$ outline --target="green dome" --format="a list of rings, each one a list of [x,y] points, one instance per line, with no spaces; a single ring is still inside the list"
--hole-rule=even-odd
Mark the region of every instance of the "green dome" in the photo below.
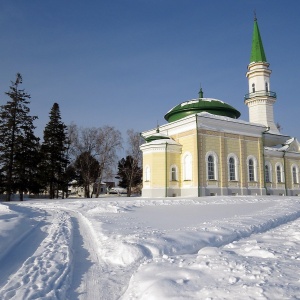
[[[170,137],[164,134],[158,132],[146,138],[145,139],[147,143],[151,142],[155,140],[171,139],[170,138]]]
[[[202,112],[207,112],[216,115],[224,116],[236,119],[240,117],[240,112],[231,106],[222,101],[216,99],[208,98],[200,98],[198,99],[193,99],[189,101],[183,102],[170,110],[164,117],[168,122],[172,122],[183,118],[190,115]]]

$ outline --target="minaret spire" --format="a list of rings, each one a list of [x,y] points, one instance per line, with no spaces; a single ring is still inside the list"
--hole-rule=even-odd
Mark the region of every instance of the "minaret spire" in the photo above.
[[[267,61],[263,45],[259,29],[257,21],[256,12],[254,12],[254,25],[252,43],[252,48],[251,52],[250,63],[255,62],[267,62]]]

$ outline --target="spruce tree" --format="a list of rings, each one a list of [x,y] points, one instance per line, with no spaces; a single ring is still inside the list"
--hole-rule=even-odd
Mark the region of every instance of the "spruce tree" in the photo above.
[[[40,161],[39,148],[39,138],[35,137],[32,126],[27,126],[24,130],[24,136],[18,140],[17,150],[15,162],[15,169],[17,174],[16,179],[14,185],[14,190],[18,190],[20,195],[20,199],[22,202],[24,192],[28,192],[36,194],[40,192],[40,187],[38,175],[38,165]]]
[[[5,93],[11,99],[4,105],[0,106],[0,161],[3,191],[6,192],[6,200],[11,201],[11,194],[18,191],[20,194],[20,200],[23,200],[23,192],[28,190],[26,186],[28,182],[27,175],[34,172],[35,165],[29,162],[33,162],[36,157],[38,144],[38,140],[34,135],[34,128],[33,121],[38,117],[29,115],[30,111],[28,106],[30,97],[20,86],[22,83],[22,77],[19,73],[16,76],[16,80],[11,85],[9,91]]]
[[[68,155],[68,147],[69,145],[67,135],[67,126],[62,122],[61,117],[59,106],[57,103],[54,103],[51,109],[50,114],[50,120],[47,124],[44,130],[44,140],[41,148],[42,166],[44,184],[49,188],[49,195],[51,199],[58,197],[58,193],[59,189],[65,191],[68,183],[65,175],[66,173],[67,166],[69,162]]]

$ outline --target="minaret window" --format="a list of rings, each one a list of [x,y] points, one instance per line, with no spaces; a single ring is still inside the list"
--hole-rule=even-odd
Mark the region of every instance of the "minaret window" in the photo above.
[[[265,89],[267,93],[269,91],[268,82],[265,83]]]
[[[252,92],[255,93],[255,83],[253,83],[252,86]]]

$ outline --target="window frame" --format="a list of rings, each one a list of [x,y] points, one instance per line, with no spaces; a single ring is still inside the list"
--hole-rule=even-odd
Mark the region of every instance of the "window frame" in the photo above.
[[[265,161],[265,167],[264,171],[265,181],[267,183],[271,183],[272,181],[272,167],[271,163],[267,161],[266,163]],[[267,180],[266,171],[266,166],[268,169],[268,173],[269,181]]]
[[[171,165],[170,170],[170,181],[178,181],[178,167],[175,165]],[[174,169],[174,173],[173,171]],[[174,175],[176,176],[173,176]]]
[[[227,158],[228,176],[228,181],[237,181],[239,180],[238,171],[238,160],[237,156],[233,153],[230,153]],[[232,159],[233,159],[233,163],[234,171],[233,176],[234,174],[234,178],[233,180],[232,173],[232,165],[230,161]]]
[[[297,165],[293,164],[292,167],[291,172],[292,170],[292,180],[293,184],[298,184],[299,182],[299,169]],[[295,169],[295,173],[294,171]]]
[[[276,183],[284,183],[284,176],[283,167],[281,163],[279,161],[278,164],[277,162],[275,166],[276,178]]]
[[[149,165],[146,165],[145,168],[145,180],[143,181],[147,182],[150,182],[151,170]]]
[[[257,160],[253,155],[249,155],[247,159],[247,168],[248,182],[257,182]],[[252,164],[250,166],[250,162],[251,160]]]
[[[206,153],[205,161],[206,163],[206,179],[210,181],[214,181],[218,180],[218,157],[216,153],[212,151],[210,151]],[[212,157],[213,159],[213,161],[211,162],[209,162],[209,157]],[[212,171],[213,171],[213,174],[209,173]],[[211,168],[212,166],[212,170]],[[212,175],[214,176],[211,176]]]

